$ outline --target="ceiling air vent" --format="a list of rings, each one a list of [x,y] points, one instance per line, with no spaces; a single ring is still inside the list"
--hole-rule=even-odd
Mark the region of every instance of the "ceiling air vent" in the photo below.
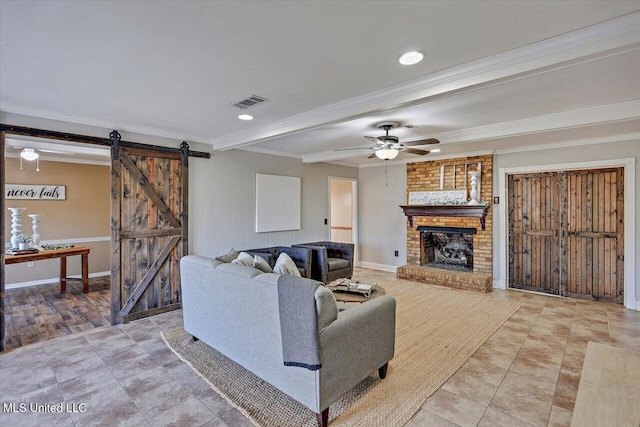
[[[232,105],[240,109],[246,109],[258,105],[267,101],[269,100],[267,99],[256,95],[252,95],[248,97],[237,102]]]

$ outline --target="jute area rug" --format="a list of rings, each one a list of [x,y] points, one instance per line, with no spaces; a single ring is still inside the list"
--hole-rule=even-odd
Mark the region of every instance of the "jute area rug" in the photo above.
[[[431,395],[455,373],[494,332],[520,307],[516,303],[494,300],[491,296],[398,280],[389,280],[384,283],[378,282],[397,300],[395,357],[390,361],[386,379],[381,381],[375,373],[329,407],[330,426],[401,426],[407,423]],[[171,349],[188,364],[231,404],[243,412],[255,425],[268,427],[281,426],[316,426],[316,418],[312,411],[200,341],[194,342],[189,334],[179,327],[161,332],[163,337]]]

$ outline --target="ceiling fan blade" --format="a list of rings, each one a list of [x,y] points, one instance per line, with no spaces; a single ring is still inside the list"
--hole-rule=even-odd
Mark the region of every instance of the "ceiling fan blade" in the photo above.
[[[70,155],[74,155],[75,153],[70,152],[60,151],[45,149],[37,149],[37,151],[49,153],[61,154]]]
[[[364,136],[364,137],[373,142],[377,144],[380,144],[381,142],[379,138],[375,137],[368,136]]]
[[[369,156],[367,157],[370,159],[375,158],[377,157],[375,152],[373,153]]]
[[[430,153],[430,151],[417,149],[409,148],[405,148],[401,151],[407,153],[419,155],[426,155]]]
[[[430,138],[426,139],[422,139],[417,141],[411,141],[403,142],[402,145],[411,146],[411,147],[417,145],[422,145],[441,144],[439,143],[441,142],[434,138]]]
[[[332,151],[340,151],[357,150],[366,150],[375,149],[372,147],[355,147],[353,148],[347,148],[335,149]]]
[[[435,144],[439,144],[440,141],[434,138],[429,138],[429,139],[414,141],[403,142],[402,144],[405,146],[417,146]]]

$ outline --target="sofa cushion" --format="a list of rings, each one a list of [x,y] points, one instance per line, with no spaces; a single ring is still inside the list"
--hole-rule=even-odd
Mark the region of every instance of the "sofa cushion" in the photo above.
[[[327,326],[337,319],[338,313],[338,309],[336,300],[332,292],[324,286],[319,286],[315,293],[318,327],[318,331],[320,332]]]
[[[254,257],[245,252],[241,252],[236,259],[231,262],[233,264],[238,264],[247,266],[252,267],[254,266]]]
[[[227,273],[246,278],[252,278],[261,274],[263,274],[263,272],[250,266],[243,265],[239,264],[229,263],[223,263],[217,267],[217,270]]]
[[[227,254],[220,256],[216,257],[215,259],[222,262],[229,263],[236,259],[240,253],[236,251],[236,250],[232,248]]]
[[[271,273],[274,271],[273,270],[266,260],[262,257],[258,255],[255,255],[254,258],[253,267],[258,269],[266,273]]]
[[[307,277],[306,270],[305,268],[301,267],[297,267],[299,272],[300,272],[301,277],[305,277],[305,278]]]
[[[350,262],[348,260],[340,258],[329,258],[327,259],[328,265],[328,269],[329,271],[333,271],[351,267],[350,266]]]
[[[302,276],[295,263],[288,254],[282,252],[279,256],[273,269],[274,273],[281,274],[288,274],[300,277]]]
[[[332,292],[324,286],[318,286],[314,295],[315,299],[318,325],[318,331],[320,331],[337,319],[338,311],[338,305]],[[273,273],[266,273],[255,276],[254,280],[257,281],[275,286],[277,286],[277,282],[280,275]]]

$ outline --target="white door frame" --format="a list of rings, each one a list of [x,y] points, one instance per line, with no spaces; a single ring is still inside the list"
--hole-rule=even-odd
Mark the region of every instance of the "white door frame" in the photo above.
[[[352,239],[354,246],[354,264],[359,260],[358,256],[359,252],[358,247],[358,178],[350,178],[334,176],[328,176],[328,197],[329,201],[328,230],[328,240],[331,240],[331,180],[339,180],[351,182],[352,208],[352,217],[351,221],[352,229]]]
[[[512,174],[608,168],[615,167],[624,167],[624,173],[624,305],[627,309],[640,310],[640,306],[636,294],[636,275],[635,269],[636,251],[635,228],[636,206],[636,187],[635,158],[620,159],[544,165],[506,168],[499,168],[498,175],[498,182],[499,198],[504,202],[498,205],[499,226],[495,227],[497,233],[498,253],[498,278],[494,282],[494,288],[506,289],[508,280],[508,221],[507,175]]]

